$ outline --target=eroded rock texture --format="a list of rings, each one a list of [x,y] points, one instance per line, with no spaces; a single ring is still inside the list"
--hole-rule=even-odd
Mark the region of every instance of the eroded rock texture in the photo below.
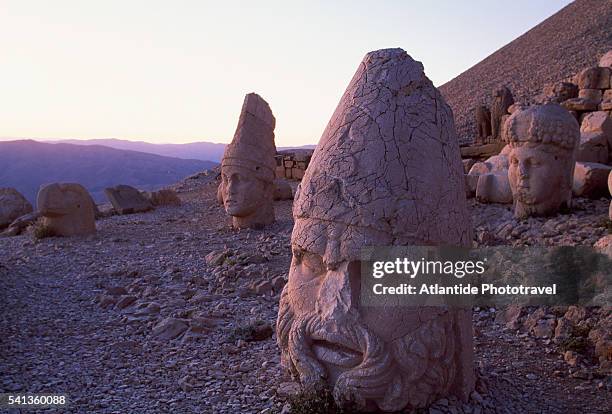
[[[491,107],[491,128],[492,140],[497,142],[501,137],[501,131],[503,123],[503,119],[504,115],[508,114],[508,110],[511,105],[515,103],[511,91],[506,87],[501,87],[493,92],[493,101]]]
[[[491,135],[491,114],[488,108],[483,105],[481,105],[476,108],[475,115],[477,127],[477,134],[476,143],[485,143]]]
[[[576,120],[565,108],[553,103],[542,105],[535,105],[513,113],[504,125],[503,136],[512,148],[509,157],[510,162],[508,176],[513,195],[515,217],[520,218],[535,215],[548,215],[553,214],[563,207],[569,208],[571,202],[573,174],[577,148],[580,138],[580,130]]]
[[[84,187],[76,183],[55,183],[42,186],[37,195],[37,209],[43,217],[43,224],[50,228],[54,234],[62,236],[71,236],[92,234],[96,232],[95,221],[95,205],[90,195]]]
[[[0,188],[0,230],[10,225],[13,221],[22,216],[29,213],[33,210],[32,206],[25,197],[14,188]]]
[[[363,409],[397,410],[407,407],[422,407],[442,396],[452,394],[465,398],[473,388],[474,382],[471,320],[468,312],[434,307],[363,307],[359,303],[360,249],[366,246],[413,245],[471,245],[472,233],[465,195],[463,173],[451,110],[423,72],[423,66],[401,49],[388,49],[367,53],[351,81],[322,136],[295,197],[293,212],[295,221],[292,237],[293,256],[288,281],[281,296],[277,329],[283,364],[307,387],[323,382],[331,386],[337,403],[353,402]]]
[[[226,148],[222,162],[220,187],[218,191],[218,196],[223,202],[226,211],[232,218],[234,228],[251,227],[261,227],[274,222],[274,210],[273,206],[275,170],[276,164],[274,157],[276,153],[274,138],[275,119],[267,102],[256,93],[246,95],[235,134],[232,141]]]
[[[118,185],[118,186],[107,188],[103,191],[113,206],[114,210],[119,214],[129,214],[150,211],[153,207],[151,201],[145,197],[142,193],[135,188],[127,185]]]

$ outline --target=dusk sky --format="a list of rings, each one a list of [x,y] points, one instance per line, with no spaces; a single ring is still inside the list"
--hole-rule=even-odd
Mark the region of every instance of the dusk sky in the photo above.
[[[233,135],[245,93],[257,92],[268,101],[277,119],[277,146],[316,144],[340,97],[366,51],[399,46],[424,64],[427,76],[439,87],[571,2],[566,0],[467,1],[367,1],[247,1],[57,0],[0,0],[0,139],[29,138],[40,139],[115,138],[163,143],[180,143],[198,141],[229,142]]]

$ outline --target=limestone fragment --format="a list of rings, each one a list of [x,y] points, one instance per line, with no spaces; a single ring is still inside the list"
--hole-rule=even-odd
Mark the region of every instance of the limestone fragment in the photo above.
[[[153,209],[151,202],[141,193],[135,188],[127,185],[119,185],[114,187],[106,188],[104,192],[118,214],[129,214],[149,211],[149,210]]]
[[[463,310],[432,307],[418,308],[362,307],[356,294],[361,248],[366,246],[417,245],[441,245],[470,246],[472,231],[465,195],[463,171],[451,110],[426,76],[422,66],[401,49],[387,49],[368,53],[363,59],[324,131],[296,195],[293,210],[295,222],[291,240],[293,255],[288,281],[282,292],[277,323],[277,336],[283,363],[307,387],[323,382],[331,386],[337,403],[343,404],[350,401],[362,408],[390,411],[423,407],[440,397],[455,395],[465,400],[474,388],[471,314]]]
[[[0,188],[0,230],[10,225],[16,219],[33,211],[33,207],[27,199],[14,188]]]
[[[581,162],[576,162],[573,184],[573,192],[575,196],[580,197],[598,198],[607,195],[608,191],[608,178],[612,170],[612,166],[597,163]]]
[[[43,185],[40,189],[37,196],[37,209],[40,213],[42,217],[42,224],[46,226],[55,234],[61,236],[71,236],[92,234],[96,232],[95,219],[95,205],[90,195],[84,187],[76,183],[55,183],[53,184]]]
[[[153,206],[181,206],[181,201],[177,194],[174,190],[170,189],[160,189],[162,190],[148,192],[144,193],[146,197],[150,201]]]

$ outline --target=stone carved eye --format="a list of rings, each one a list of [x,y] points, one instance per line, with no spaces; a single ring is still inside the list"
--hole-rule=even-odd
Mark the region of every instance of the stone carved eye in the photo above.
[[[315,274],[318,275],[325,273],[327,271],[327,267],[319,255],[307,252],[304,252],[301,261],[301,263],[305,265],[311,271]]]
[[[292,249],[292,253],[295,260],[299,263],[301,262],[303,255],[303,250],[299,248],[295,247]]]

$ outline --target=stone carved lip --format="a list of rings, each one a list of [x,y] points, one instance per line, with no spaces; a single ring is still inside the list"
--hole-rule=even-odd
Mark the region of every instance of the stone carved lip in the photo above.
[[[68,209],[64,208],[56,207],[58,208],[44,208],[40,210],[40,212],[43,216],[52,217],[57,217],[69,214],[70,212]]]
[[[315,334],[311,336],[312,344],[311,346],[317,358],[321,361],[338,366],[350,369],[356,367],[362,362],[363,358],[362,352],[339,342],[345,342],[343,341],[336,341],[328,337],[323,337]]]

